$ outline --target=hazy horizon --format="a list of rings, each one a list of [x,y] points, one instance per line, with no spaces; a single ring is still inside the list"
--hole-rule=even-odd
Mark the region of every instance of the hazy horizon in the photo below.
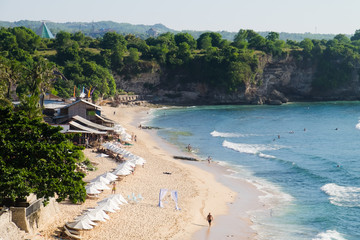
[[[65,0],[58,2],[51,2],[43,0],[26,1],[22,0],[1,0],[0,5],[0,20],[12,22],[23,20],[38,21],[45,20],[58,23],[73,22],[111,21],[121,23],[152,25],[160,23],[171,29],[179,31],[185,30],[204,31],[220,31],[237,32],[241,29],[251,29],[258,32],[269,31],[295,33],[344,34],[354,34],[355,30],[360,29],[360,24],[357,17],[357,9],[360,9],[360,1],[347,0],[340,2],[333,0],[320,0],[314,1],[304,0],[300,3],[286,0],[275,0],[271,1],[261,0],[248,1],[240,0],[225,0],[220,2],[212,0],[199,0],[195,1],[185,0],[180,2],[162,0],[144,1],[146,0],[124,1],[104,0],[100,2],[95,0],[79,0],[75,1]]]

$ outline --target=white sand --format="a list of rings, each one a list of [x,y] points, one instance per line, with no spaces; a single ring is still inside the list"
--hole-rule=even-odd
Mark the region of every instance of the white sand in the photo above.
[[[137,204],[124,205],[115,213],[109,213],[110,220],[100,223],[91,230],[82,232],[83,239],[191,239],[195,232],[207,228],[206,216],[210,211],[215,217],[215,228],[217,216],[227,214],[228,209],[227,203],[235,201],[236,193],[215,180],[212,174],[194,166],[173,159],[171,154],[162,149],[156,141],[147,132],[136,127],[140,120],[141,114],[146,115],[147,107],[127,107],[121,106],[115,109],[110,107],[102,107],[103,113],[126,128],[128,133],[133,133],[137,135],[137,142],[127,150],[147,160],[144,168],[137,166],[134,175],[129,175],[117,184],[117,193],[121,193],[125,198],[132,193],[141,194],[145,199]],[[47,239],[51,239],[56,229],[64,225],[66,221],[71,221],[85,209],[96,206],[96,202],[108,196],[112,190],[105,190],[100,196],[99,200],[88,200],[80,206],[68,203],[59,203],[60,212],[55,221],[49,221],[49,225],[43,227],[42,235]],[[99,175],[117,166],[116,162],[109,158],[103,158],[95,157],[97,154],[86,148],[85,154],[91,161],[99,163],[97,171],[91,172],[86,176],[85,181],[89,181]],[[157,207],[160,188],[178,191],[180,212],[175,210],[175,204],[168,195],[164,201],[168,201],[164,208]],[[253,234],[249,229],[250,221],[245,219],[248,234],[240,239],[253,239]],[[169,171],[172,175],[162,174]],[[116,115],[113,114],[116,109]]]

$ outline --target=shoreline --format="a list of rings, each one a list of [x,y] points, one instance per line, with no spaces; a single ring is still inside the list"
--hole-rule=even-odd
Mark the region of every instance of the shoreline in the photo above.
[[[259,198],[261,192],[250,183],[240,179],[232,179],[226,176],[226,168],[218,164],[212,163],[210,168],[205,162],[191,162],[173,159],[174,152],[182,152],[174,146],[157,136],[155,130],[146,130],[137,128],[139,124],[153,108],[138,106],[120,106],[116,108],[106,106],[101,108],[106,116],[123,126],[129,134],[137,134],[137,142],[127,148],[130,152],[143,158],[147,161],[144,167],[137,166],[133,175],[127,176],[117,184],[116,193],[122,194],[125,198],[132,193],[141,194],[144,199],[136,204],[122,205],[120,210],[109,214],[110,218],[107,222],[99,222],[95,228],[89,231],[82,231],[83,239],[154,239],[223,239],[227,236],[233,239],[254,239],[256,234],[250,225],[252,225],[248,211],[258,208]],[[66,222],[71,221],[84,210],[95,206],[100,201],[111,194],[111,190],[104,190],[97,200],[88,199],[82,204],[71,204],[67,202],[59,202],[56,217],[51,220],[39,230],[43,238],[36,237],[31,239],[54,239],[54,232]],[[85,149],[85,155],[90,161],[98,163],[96,171],[88,173],[83,181],[89,181],[99,175],[116,167],[119,164],[110,158],[96,157],[97,154],[90,149]],[[181,211],[175,211],[175,205],[169,194],[164,199],[166,204],[164,208],[158,207],[159,191],[164,188],[177,191],[179,198],[178,204]],[[206,217],[210,211],[214,217],[213,225],[209,230]]]
[[[263,210],[265,209],[264,205],[260,203],[259,196],[265,195],[263,193],[245,179],[237,178],[232,178],[229,173],[229,168],[221,165],[217,162],[213,162],[209,165],[206,160],[198,161],[174,160],[183,164],[194,166],[211,174],[215,177],[215,181],[219,182],[220,184],[229,188],[235,193],[233,200],[226,203],[227,212],[216,216],[216,220],[212,226],[210,232],[207,227],[203,227],[193,233],[191,239],[195,240],[202,239],[222,239],[226,237],[231,237],[231,239],[254,239],[257,234],[252,227],[253,223],[251,219],[250,212],[257,210]],[[173,155],[179,155],[187,157],[194,157],[196,154],[189,153],[180,149],[176,146],[157,135],[157,129],[151,130],[144,130],[149,133],[154,140],[158,142],[161,148]],[[137,120],[132,122],[133,126],[137,126],[144,123],[145,113],[143,113],[143,117],[137,118]],[[245,192],[246,196],[243,195]]]

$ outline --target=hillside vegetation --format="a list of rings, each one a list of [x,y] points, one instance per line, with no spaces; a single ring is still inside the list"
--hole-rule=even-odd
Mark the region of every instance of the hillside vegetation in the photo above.
[[[29,94],[33,91],[32,86],[38,84],[34,74],[41,76],[38,68],[49,69],[55,69],[58,77],[42,84],[41,92],[47,91],[62,97],[78,96],[84,87],[89,92],[95,101],[99,96],[106,98],[124,91],[116,87],[119,83],[115,82],[114,76],[122,76],[121,81],[126,81],[139,74],[157,71],[161,76],[161,84],[163,88],[172,89],[176,86],[183,86],[194,84],[201,84],[211,89],[230,94],[244,91],[247,86],[261,86],[262,59],[282,59],[290,56],[295,59],[298,65],[311,65],[316,66],[316,70],[312,85],[314,92],[335,89],[347,83],[359,66],[360,38],[360,31],[356,31],[350,39],[341,33],[330,40],[312,40],[307,38],[299,42],[289,40],[285,42],[279,39],[279,34],[275,32],[269,32],[265,38],[251,30],[240,30],[231,41],[224,39],[219,33],[211,32],[205,32],[196,39],[188,33],[164,33],[156,37],[151,37],[144,39],[131,34],[124,35],[113,32],[106,32],[102,38],[93,38],[86,36],[81,32],[71,33],[60,31],[53,40],[39,38],[32,30],[24,27],[0,28],[0,71],[1,77],[0,88],[3,98],[10,98],[15,85],[17,95]],[[154,90],[154,85],[146,84],[149,91]]]

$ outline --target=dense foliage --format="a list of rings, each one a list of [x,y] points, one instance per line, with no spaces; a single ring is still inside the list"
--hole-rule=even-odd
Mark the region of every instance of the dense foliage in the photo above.
[[[30,119],[24,111],[15,111],[10,107],[1,107],[0,112],[0,142],[1,146],[0,151],[0,201],[7,198],[12,199],[14,202],[17,198],[23,199],[31,193],[35,193],[39,198],[44,196],[45,202],[51,197],[57,196],[57,202],[69,198],[73,203],[85,201],[86,194],[83,180],[84,174],[74,171],[76,166],[75,164],[81,149],[72,144],[67,135],[62,134],[59,127],[53,127],[43,122],[41,118],[36,118]]]
[[[124,35],[113,32],[107,32],[100,38],[96,39],[86,36],[81,32],[70,33],[62,31],[58,32],[54,40],[41,39],[32,31],[24,27],[0,28],[0,69],[7,69],[0,74],[8,76],[1,80],[0,85],[8,91],[3,95],[8,98],[11,94],[11,87],[16,83],[18,93],[31,92],[27,78],[19,77],[19,68],[31,69],[45,58],[53,64],[46,69],[52,69],[60,74],[50,80],[44,89],[62,97],[71,97],[74,93],[78,96],[83,88],[92,93],[93,99],[110,97],[123,90],[116,88],[115,74],[122,76],[123,81],[140,73],[149,72],[160,69],[163,76],[165,86],[172,87],[182,83],[200,83],[223,92],[236,92],[244,88],[245,84],[261,84],[257,75],[261,74],[259,67],[259,60],[264,57],[271,58],[282,58],[286,56],[293,56],[297,59],[299,64],[311,64],[315,66],[317,71],[313,85],[314,92],[333,89],[347,82],[354,73],[358,66],[360,39],[358,30],[350,39],[345,35],[340,34],[329,40],[313,40],[306,38],[300,42],[290,40],[286,41],[280,40],[280,34],[275,32],[268,32],[265,37],[251,30],[240,30],[231,42],[218,33],[212,32],[203,32],[196,40],[190,33],[163,33],[156,37],[150,37],[145,40],[132,34]]]

